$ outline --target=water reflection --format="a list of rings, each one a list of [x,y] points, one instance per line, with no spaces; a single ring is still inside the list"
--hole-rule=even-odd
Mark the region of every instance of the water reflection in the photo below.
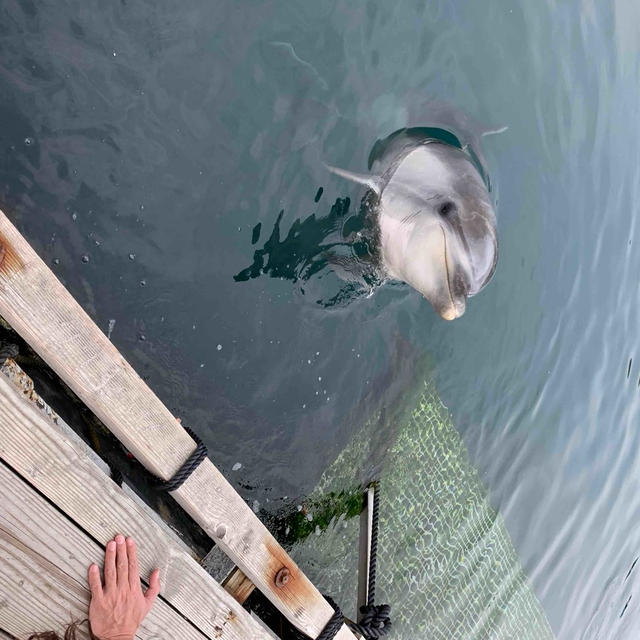
[[[261,248],[255,250],[251,264],[233,277],[236,282],[243,282],[263,275],[287,280],[300,285],[300,292],[304,295],[309,291],[308,284],[313,277],[321,277],[323,272],[330,269],[339,276],[342,284],[338,291],[314,300],[325,307],[340,306],[369,293],[383,281],[376,264],[375,229],[370,215],[369,198],[366,194],[357,213],[351,213],[351,201],[348,197],[336,199],[326,215],[311,214],[303,219],[297,218],[284,235],[280,229],[284,210],[279,213],[270,235]],[[252,245],[259,241],[262,226],[258,223],[252,232]],[[316,201],[320,200],[322,194],[321,187],[316,194]]]

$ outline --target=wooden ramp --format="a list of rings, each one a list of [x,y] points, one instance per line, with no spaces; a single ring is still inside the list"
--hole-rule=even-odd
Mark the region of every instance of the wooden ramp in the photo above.
[[[98,560],[107,540],[120,531],[139,541],[142,572],[157,566],[162,569],[162,600],[140,633],[140,638],[268,638],[267,631],[208,575],[147,511],[123,493],[95,464],[85,450],[18,396],[8,383],[0,378],[0,457],[4,464],[0,481],[2,500],[0,554],[4,567],[0,569],[0,629],[19,637],[48,620],[59,628],[72,615],[85,615],[87,596],[84,572],[89,563]],[[62,285],[1,211],[0,216],[0,313],[125,446],[152,474],[169,480],[197,447],[193,440]],[[335,612],[208,458],[172,496],[231,559],[240,572],[235,579],[245,591],[253,584],[301,631],[315,639]],[[343,640],[356,637],[344,624],[335,638]],[[56,606],[44,596],[53,590]],[[37,565],[36,576],[30,576],[28,569]],[[275,579],[287,573],[288,580]],[[37,618],[32,609],[40,607]]]

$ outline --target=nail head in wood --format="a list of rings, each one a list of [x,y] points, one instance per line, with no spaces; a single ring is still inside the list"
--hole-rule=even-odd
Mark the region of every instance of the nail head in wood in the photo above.
[[[289,583],[290,579],[290,571],[287,567],[283,567],[276,573],[274,581],[277,587],[281,588],[285,586]]]

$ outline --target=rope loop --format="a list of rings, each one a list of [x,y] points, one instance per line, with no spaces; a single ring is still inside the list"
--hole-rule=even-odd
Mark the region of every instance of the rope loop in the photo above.
[[[343,615],[339,607],[331,597],[324,595],[326,601],[331,605],[334,610],[334,613],[321,632],[317,637],[317,640],[333,640],[341,628],[345,620]]]
[[[361,617],[359,623],[349,623],[351,629],[358,632],[368,640],[376,640],[389,633],[392,624],[390,619],[391,607],[387,604],[380,605],[367,605],[360,608]]]
[[[197,447],[190,456],[171,479],[167,481],[157,478],[158,483],[158,489],[170,492],[174,491],[181,487],[207,456],[208,452],[207,448],[197,434],[187,426],[183,427],[196,443]]]
[[[379,519],[379,481],[370,483],[374,490],[372,517],[372,524],[367,600],[367,604],[360,607],[360,616],[358,624],[345,618],[336,604],[329,596],[324,596],[334,609],[335,613],[316,640],[332,640],[338,632],[344,622],[351,630],[360,634],[367,640],[377,640],[389,632],[392,624],[390,618],[391,608],[389,604],[374,605],[375,594],[377,559]]]

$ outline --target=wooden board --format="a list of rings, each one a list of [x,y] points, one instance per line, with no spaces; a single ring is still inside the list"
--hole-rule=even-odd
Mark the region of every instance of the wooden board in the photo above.
[[[0,211],[0,243],[3,247],[0,265],[0,313],[136,457],[144,466],[157,476],[170,479],[195,448],[195,443],[161,402],[93,322],[5,216]],[[205,460],[187,483],[172,495],[245,574],[297,628],[315,639],[333,614],[333,610],[318,591],[288,556],[255,515],[209,460]],[[291,576],[289,582],[281,589],[275,585],[275,575],[285,566]],[[345,625],[336,637],[340,640],[355,637]]]
[[[0,514],[0,596],[4,606],[0,608],[0,624],[15,635],[27,635],[35,630],[60,630],[73,619],[81,620],[87,617],[89,600],[86,572],[92,561],[102,565],[105,551],[4,465],[0,463],[0,499],[2,503]],[[205,640],[205,636],[162,600],[158,600],[143,622],[137,635],[141,639],[153,640],[183,638],[191,640]]]
[[[0,625],[16,637],[25,638],[34,632],[50,630],[62,631],[74,619],[85,619],[87,611],[87,598],[78,584],[71,580],[53,565],[40,558],[17,540],[0,530],[0,598],[2,602],[0,609]],[[83,640],[88,639],[88,634],[82,632],[79,637]]]
[[[255,586],[239,568],[235,567],[225,579],[222,583],[223,588],[239,603],[243,604],[251,594],[255,588]]]
[[[49,424],[53,423],[56,432],[63,440],[67,440],[83,459],[87,457],[103,474],[101,475],[89,465],[95,477],[101,479],[104,483],[104,474],[111,478],[111,469],[94,450],[90,448],[74,430],[59,417],[37,392],[31,379],[13,359],[8,359],[0,368],[0,373],[3,373],[22,398],[29,400],[31,404],[36,406],[40,415],[48,419]],[[162,530],[165,537],[169,538],[173,545],[184,550],[188,555],[193,556],[200,561],[193,551],[163,519],[158,513],[149,507],[135,491],[124,479],[120,486],[123,492],[143,511],[147,518],[157,522]],[[217,552],[223,557],[232,565],[231,561],[221,552]],[[212,555],[210,551],[207,557]],[[211,573],[206,571],[215,579]]]
[[[8,633],[1,629],[0,630],[0,640],[16,640],[14,636],[9,635]]]
[[[148,511],[129,497],[95,465],[92,453],[77,439],[74,443],[64,428],[50,420],[39,408],[17,392],[4,377],[0,374],[0,457],[50,500],[80,527],[103,545],[117,533],[133,536],[138,543],[141,571],[145,577],[157,566],[161,569],[162,596],[208,636],[217,637],[221,628],[225,631],[219,637],[235,640],[250,638],[261,640],[267,637],[261,627],[204,570]]]

